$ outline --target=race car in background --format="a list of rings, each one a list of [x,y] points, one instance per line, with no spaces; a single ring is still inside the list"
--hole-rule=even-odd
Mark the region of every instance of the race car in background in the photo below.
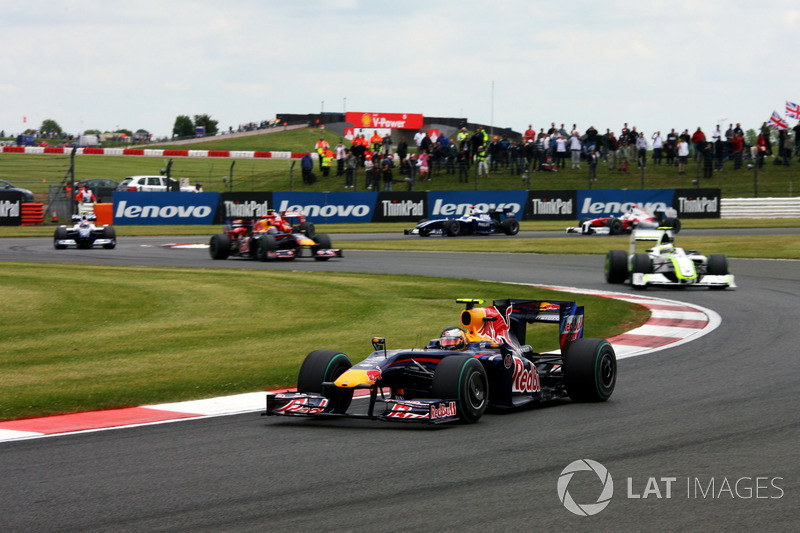
[[[267,393],[265,415],[301,417],[350,417],[403,422],[440,423],[458,421],[466,423],[476,423],[487,409],[508,410],[536,403],[569,398],[575,401],[602,402],[611,397],[617,378],[617,365],[614,349],[607,340],[583,338],[584,309],[573,301],[547,301],[512,299],[494,301],[492,306],[478,307],[484,300],[458,299],[466,308],[460,312],[460,325],[446,328],[423,348],[387,349],[385,338],[372,337],[373,352],[355,366],[346,355],[336,350],[317,350],[308,354],[299,370],[296,392]],[[526,326],[532,323],[547,323],[558,326],[560,351],[539,354],[526,344]],[[352,412],[350,408],[354,390],[369,390],[369,402],[365,412]]]
[[[519,231],[519,223],[514,214],[513,208],[507,208],[500,210],[483,211],[472,205],[465,214],[458,218],[449,218],[426,220],[420,221],[414,229],[404,229],[404,235],[418,235],[423,238],[433,235],[444,235],[452,237],[462,235],[484,235],[497,234],[516,235]]]
[[[343,257],[342,249],[332,249],[330,237],[326,234],[317,234],[313,223],[308,222],[304,213],[297,211],[285,211],[281,214],[271,210],[267,215],[256,218],[229,220],[225,222],[224,233],[213,235],[209,243],[209,253],[214,260],[223,260],[231,256],[270,261],[278,259],[292,260],[303,255],[304,250],[308,250],[309,255],[318,261],[326,261],[332,257]]]
[[[664,286],[681,287],[694,286],[715,289],[735,288],[734,276],[730,272],[727,257],[723,254],[713,254],[706,256],[694,250],[685,250],[674,245],[674,236],[671,230],[640,230],[632,231],[629,254],[622,250],[611,250],[606,254],[605,269],[605,278],[608,283],[623,283],[629,280],[634,288],[643,289],[649,286]],[[655,243],[643,253],[637,253],[637,246],[639,242]]]
[[[581,219],[579,227],[568,227],[566,232],[583,234],[614,235],[629,233],[636,229],[645,229],[668,228],[677,233],[681,230],[681,225],[677,211],[673,208],[668,208],[664,210],[656,210],[651,212],[637,206],[633,206],[620,217],[611,217],[587,218]]]
[[[73,214],[71,218],[74,223],[72,227],[61,225],[56,228],[54,234],[54,247],[57,249],[65,249],[71,246],[83,249],[88,249],[93,247],[99,245],[106,249],[113,249],[116,245],[116,235],[115,230],[112,226],[104,225],[98,228],[94,223],[98,217],[93,213],[85,213],[83,214]]]

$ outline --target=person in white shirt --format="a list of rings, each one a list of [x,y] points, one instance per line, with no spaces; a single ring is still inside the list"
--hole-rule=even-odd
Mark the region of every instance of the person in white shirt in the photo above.
[[[580,166],[581,142],[577,129],[573,130],[573,131],[569,141],[571,156],[572,169],[580,169]]]
[[[661,136],[660,131],[653,134],[652,139],[653,154],[654,164],[657,166],[661,164],[662,157],[663,153],[663,140]]]

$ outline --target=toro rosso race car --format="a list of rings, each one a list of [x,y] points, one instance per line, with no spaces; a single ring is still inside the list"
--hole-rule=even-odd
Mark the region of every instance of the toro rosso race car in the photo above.
[[[267,215],[254,219],[243,219],[229,220],[225,222],[224,233],[213,235],[210,240],[209,251],[212,259],[219,260],[234,256],[269,261],[280,259],[292,260],[303,255],[303,250],[308,250],[311,257],[318,261],[326,261],[332,257],[343,257],[341,249],[331,249],[331,240],[327,234],[317,234],[314,225],[306,220],[305,215],[298,211],[286,211],[281,214],[271,210]]]
[[[575,401],[598,402],[607,400],[614,390],[617,377],[617,363],[614,349],[607,340],[582,338],[584,309],[571,301],[506,300],[494,301],[492,306],[478,307],[484,300],[458,299],[467,307],[460,313],[460,325],[446,328],[423,348],[387,350],[385,338],[372,337],[373,352],[355,366],[346,355],[334,350],[317,350],[308,354],[299,371],[296,392],[267,393],[265,414],[298,417],[345,417],[404,422],[440,423],[458,421],[466,423],[476,423],[488,408],[497,411],[508,410],[540,402],[570,398]],[[548,353],[537,353],[526,343],[526,326],[531,323],[549,323],[559,327],[560,351]],[[350,410],[354,390],[368,390],[370,400],[358,413]]]
[[[519,230],[519,223],[514,214],[513,209],[507,208],[500,211],[492,210],[488,212],[482,211],[472,205],[464,216],[452,220],[448,218],[443,219],[425,220],[420,221],[414,229],[404,229],[404,235],[418,235],[423,238],[432,235],[444,235],[452,237],[462,235],[486,235],[502,233],[508,235],[516,235]]]
[[[674,236],[670,230],[636,230],[631,234],[630,253],[621,250],[612,250],[607,253],[605,265],[605,275],[607,283],[623,283],[629,279],[633,288],[642,289],[654,285],[682,287],[691,286],[706,287],[713,289],[735,288],[734,277],[730,272],[727,257],[722,254],[703,255],[693,250],[686,250],[674,246]],[[636,247],[638,242],[650,242],[656,244],[644,253],[636,253]]]
[[[100,244],[104,249],[113,249],[116,245],[116,237],[115,230],[112,226],[104,225],[98,228],[94,223],[97,218],[94,213],[72,214],[73,227],[69,227],[62,225],[55,229],[54,238],[54,247],[57,249],[65,249],[70,246],[74,246],[83,249],[88,249]]]
[[[681,226],[677,211],[672,208],[668,208],[663,211],[659,210],[651,212],[633,205],[626,213],[619,217],[584,218],[580,222],[580,226],[567,228],[567,233],[610,235],[616,235],[624,233],[630,233],[636,229],[645,229],[668,228],[677,234],[680,230]]]

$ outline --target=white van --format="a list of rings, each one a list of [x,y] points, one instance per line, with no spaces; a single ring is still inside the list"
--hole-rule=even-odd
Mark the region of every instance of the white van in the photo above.
[[[130,176],[125,178],[117,187],[117,191],[133,191],[156,192],[165,192],[169,190],[173,190],[173,187],[167,188],[168,183],[173,186],[179,184],[175,179],[157,175],[144,175],[142,176]],[[188,185],[180,185],[180,192],[195,192],[195,187]]]

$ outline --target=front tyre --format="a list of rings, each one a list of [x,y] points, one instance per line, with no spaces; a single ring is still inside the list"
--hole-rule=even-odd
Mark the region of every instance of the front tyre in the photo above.
[[[314,239],[317,244],[312,250],[312,252],[316,253],[317,250],[322,249],[331,249],[332,245],[331,240],[328,234],[317,234]],[[314,258],[317,261],[327,261],[331,257],[325,256],[317,256],[315,255]]]
[[[710,254],[708,257],[707,273],[711,275],[726,275],[730,273],[727,257],[723,254]]]
[[[216,260],[222,260],[227,259],[230,254],[231,244],[231,238],[226,234],[216,234],[211,237],[209,244],[209,252],[212,258]]]
[[[488,406],[488,379],[484,368],[478,360],[470,357],[460,356],[449,356],[440,361],[435,371],[432,384],[432,396],[446,400],[456,399],[457,415],[463,423],[474,423],[478,421]]]
[[[103,238],[107,240],[107,243],[103,244],[103,248],[108,249],[114,249],[116,245],[116,237],[115,228],[106,225],[103,229]]]
[[[67,228],[63,226],[56,227],[54,234],[54,247],[57,249],[66,249],[67,245],[63,244],[59,244],[59,240],[60,241],[67,239]]]
[[[606,282],[616,284],[624,283],[628,277],[628,257],[625,251],[619,250],[611,250],[606,254],[605,271]]]
[[[458,220],[454,220],[446,220],[443,225],[445,230],[446,235],[450,237],[454,237],[458,236],[461,232],[461,228],[460,224]]]
[[[297,383],[297,390],[301,393],[318,393],[329,399],[331,403],[331,411],[341,414],[346,412],[351,402],[354,390],[321,385],[325,382],[333,382],[348,369],[352,367],[352,363],[346,355],[337,351],[329,350],[315,350],[307,355],[299,371]]]
[[[611,395],[615,387],[617,372],[617,364],[614,350],[610,343],[604,339],[581,338],[569,345],[564,356],[564,379],[567,392],[572,400],[582,402],[597,402],[606,401]]]
[[[273,235],[269,234],[263,234],[259,239],[258,252],[257,259],[263,262],[272,261],[275,257],[269,253],[274,252],[278,249],[277,241]]]

